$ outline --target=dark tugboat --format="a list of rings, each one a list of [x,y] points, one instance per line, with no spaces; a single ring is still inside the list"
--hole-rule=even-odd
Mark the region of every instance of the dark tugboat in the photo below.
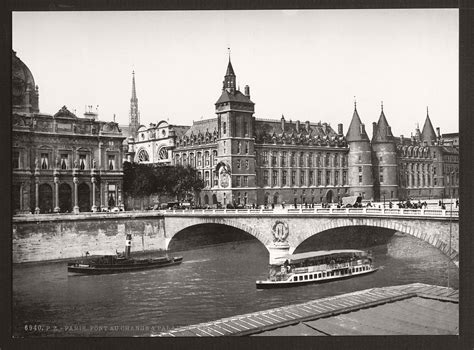
[[[180,257],[171,257],[166,256],[149,259],[135,259],[130,257],[131,247],[131,234],[127,234],[125,250],[124,254],[120,254],[120,253],[87,258],[68,263],[68,272],[76,274],[102,274],[126,272],[150,269],[165,267],[180,264],[184,258]]]

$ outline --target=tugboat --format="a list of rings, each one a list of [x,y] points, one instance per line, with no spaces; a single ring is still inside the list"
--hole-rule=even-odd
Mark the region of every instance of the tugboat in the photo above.
[[[358,276],[376,271],[377,269],[373,264],[373,258],[370,252],[358,250],[333,250],[329,251],[316,251],[290,255],[282,258],[283,263],[279,264],[270,265],[269,279],[256,281],[256,288],[261,289],[289,287],[312,283],[320,283]]]
[[[135,259],[130,257],[131,249],[131,234],[127,234],[124,254],[119,253],[87,258],[68,263],[68,272],[75,274],[105,274],[134,271],[158,268],[180,264],[183,259],[181,256],[169,258],[167,255],[162,257],[145,259]]]

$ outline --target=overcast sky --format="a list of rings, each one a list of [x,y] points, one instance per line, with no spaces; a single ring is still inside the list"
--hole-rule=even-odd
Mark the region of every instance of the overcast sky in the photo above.
[[[169,119],[172,124],[190,125],[192,121],[215,116],[214,104],[220,96],[230,48],[232,62],[241,90],[249,84],[257,118],[279,119],[283,113],[286,119],[330,123],[335,130],[337,123],[343,123],[346,132],[352,116],[355,95],[360,117],[371,135],[371,123],[379,119],[381,100],[384,105],[384,112],[395,136],[409,136],[418,123],[422,128],[428,105],[433,127],[441,126],[441,133],[458,132],[458,9],[412,9],[406,10],[204,11],[156,12],[14,12],[12,45],[18,56],[31,69],[40,93],[40,112],[54,115],[64,104],[79,116],[84,113],[85,105],[99,105],[99,119],[110,121],[116,113],[116,122],[128,125],[130,105],[132,70],[136,73],[136,87],[142,125]]]

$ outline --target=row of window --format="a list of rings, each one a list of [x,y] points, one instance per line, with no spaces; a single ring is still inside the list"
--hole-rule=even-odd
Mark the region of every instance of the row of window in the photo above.
[[[211,166],[211,165],[217,165],[217,152],[215,149],[212,153],[212,160],[210,155],[210,151],[201,152],[197,152],[195,157],[194,153],[190,153],[189,156],[185,153],[181,154],[175,154],[175,165],[182,165],[184,166],[189,165],[193,167]]]
[[[40,153],[40,157],[35,159],[35,167],[45,170],[49,169],[58,168],[63,170],[67,170],[72,168],[70,160],[70,154],[66,153],[60,154],[58,158],[56,158],[56,164],[51,164],[50,157],[50,153]],[[94,166],[89,165],[87,161],[87,154],[79,154],[79,158],[74,161],[73,168],[78,168],[81,170],[89,169]],[[22,167],[20,155],[20,152],[14,151],[12,155],[12,169],[19,169]],[[116,168],[115,163],[115,155],[108,155],[108,169],[113,170]]]
[[[362,266],[360,267],[354,267],[341,270],[332,271],[309,274],[295,276],[293,277],[293,281],[302,281],[311,280],[328,277],[337,276],[343,276],[349,274],[361,272],[370,270],[370,266]]]
[[[331,171],[326,171],[324,181],[323,178],[323,171],[319,170],[317,171],[310,170],[308,173],[308,177],[306,180],[306,171],[300,171],[299,184],[301,186],[311,186],[315,185],[320,186],[324,183],[326,186],[333,185],[347,185],[347,171],[342,171],[342,183],[340,183],[340,172],[335,170],[334,175],[334,180],[331,176]],[[296,186],[297,171],[293,170],[290,172],[284,169],[281,173],[281,186]],[[279,172],[274,170],[271,174],[272,174],[272,179],[271,186],[279,186]],[[263,174],[263,186],[270,186],[269,179],[269,171],[264,169]],[[308,182],[306,181],[308,178]]]
[[[336,153],[327,153],[324,155],[320,153],[313,154],[312,152],[308,153],[303,152],[271,151],[261,151],[258,158],[261,166],[269,166],[267,165],[285,167],[289,166],[293,167],[297,166],[302,167],[311,167],[315,166],[324,167],[346,167],[348,163],[347,160],[347,155],[340,155]]]

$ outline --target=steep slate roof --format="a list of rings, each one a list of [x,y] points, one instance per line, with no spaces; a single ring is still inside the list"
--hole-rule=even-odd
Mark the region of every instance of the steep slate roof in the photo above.
[[[183,136],[190,128],[190,126],[184,126],[174,125],[170,125],[171,129],[175,131],[175,135],[179,138]]]
[[[393,136],[390,129],[389,125],[384,114],[384,113],[382,109],[377,125],[375,129],[375,132],[372,138],[372,142],[382,142],[393,141]]]
[[[296,129],[296,123],[289,121],[285,121],[284,130],[281,127],[281,121],[276,120],[260,119],[255,118],[255,128],[257,135],[262,134],[271,135],[275,132],[275,135],[280,135],[284,132],[288,135],[291,135],[293,133],[296,135],[301,133],[308,134],[306,130],[306,126],[304,122],[300,122],[299,133]],[[328,123],[326,126],[326,132],[324,132],[324,128],[322,124],[318,124],[310,123],[309,135],[313,137],[319,135],[320,137],[327,136],[332,136],[337,134]]]
[[[225,90],[223,90],[221,95],[216,103],[215,102],[216,105],[225,102],[242,102],[247,103],[254,104],[250,99],[250,98],[239,91],[238,90],[233,94]]]
[[[213,133],[214,130],[217,130],[217,118],[210,118],[212,119],[207,119],[196,121],[193,122],[193,124],[184,134],[189,137],[192,133],[193,134],[197,136],[201,131],[201,134],[205,134],[207,130],[209,133]]]
[[[360,128],[362,124],[361,120],[359,116],[356,108],[354,108],[354,111],[350,126],[346,135],[346,139],[348,142],[355,141],[369,141],[369,138],[365,130],[361,134],[360,129]]]
[[[227,75],[231,75],[235,76],[235,74],[230,60],[229,59],[228,66],[226,72],[226,77]]]
[[[433,127],[430,119],[428,113],[427,114],[423,128],[421,134],[421,140],[423,141],[427,141],[429,145],[430,144],[437,139],[437,137]]]

